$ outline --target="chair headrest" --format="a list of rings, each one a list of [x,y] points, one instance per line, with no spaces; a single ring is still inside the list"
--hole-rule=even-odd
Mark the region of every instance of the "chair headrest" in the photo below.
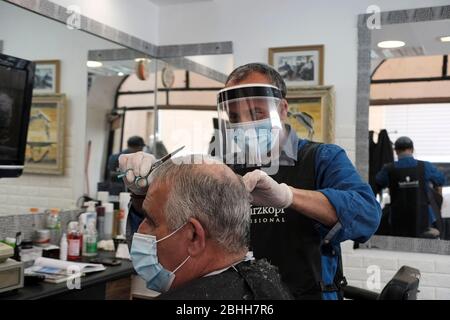
[[[402,266],[397,272],[394,276],[383,289],[379,297],[379,300],[417,300],[417,295],[420,277],[420,270],[407,266]]]

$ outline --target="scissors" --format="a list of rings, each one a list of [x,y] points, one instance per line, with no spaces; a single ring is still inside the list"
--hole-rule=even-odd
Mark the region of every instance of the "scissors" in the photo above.
[[[168,154],[162,157],[154,163],[152,165],[148,173],[144,176],[136,176],[135,179],[135,183],[136,187],[141,188],[147,188],[148,186],[148,176],[155,170],[174,155],[186,147],[184,146],[183,146]],[[134,170],[130,168],[118,175],[118,178],[122,178],[125,177],[130,170],[132,171]],[[142,180],[144,180],[144,186],[140,186],[138,182]]]

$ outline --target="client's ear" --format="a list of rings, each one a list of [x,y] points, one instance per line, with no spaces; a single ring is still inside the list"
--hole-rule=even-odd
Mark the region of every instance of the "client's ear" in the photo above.
[[[205,248],[206,244],[206,232],[202,225],[198,220],[194,218],[190,218],[188,221],[188,226],[190,227],[189,232],[189,237],[188,252],[191,257],[197,256],[203,252]]]

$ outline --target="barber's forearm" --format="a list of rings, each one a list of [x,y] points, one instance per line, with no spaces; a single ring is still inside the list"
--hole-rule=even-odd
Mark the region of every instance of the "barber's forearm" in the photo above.
[[[336,224],[338,220],[335,208],[331,204],[325,195],[324,196],[321,192],[308,190],[298,189],[291,187],[293,194],[293,200],[292,204],[290,208],[300,213],[321,223],[326,226],[330,227]]]

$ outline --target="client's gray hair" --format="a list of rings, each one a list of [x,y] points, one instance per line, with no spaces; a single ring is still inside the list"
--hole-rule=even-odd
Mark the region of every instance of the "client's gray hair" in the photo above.
[[[209,157],[204,156],[204,161],[200,164],[193,164],[189,161],[183,161],[169,160],[152,173],[152,183],[168,183],[170,189],[167,201],[164,209],[168,226],[172,231],[181,226],[192,217],[198,219],[211,238],[216,240],[220,244],[229,252],[234,253],[240,252],[248,248],[250,220],[250,196],[245,187],[241,177],[233,174],[217,174],[201,169],[209,163],[216,164],[221,163]]]

